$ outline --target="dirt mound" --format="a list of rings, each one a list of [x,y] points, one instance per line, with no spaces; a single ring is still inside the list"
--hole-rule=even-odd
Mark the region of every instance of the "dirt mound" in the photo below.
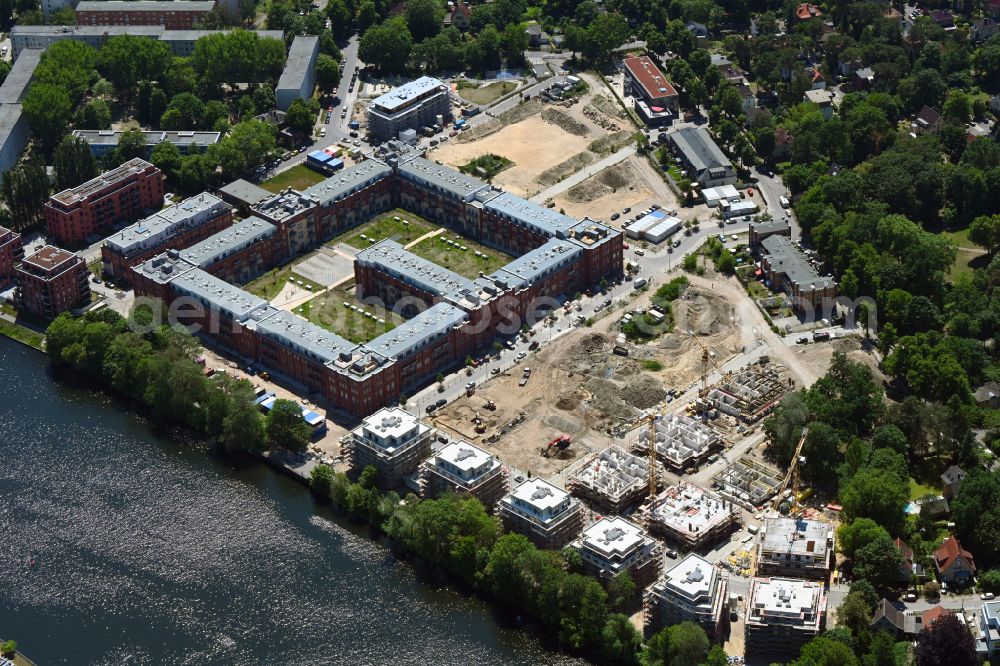
[[[621,391],[617,385],[610,381],[600,378],[591,378],[583,386],[591,394],[586,406],[600,417],[609,422],[632,419],[638,414],[637,410],[629,404],[622,398]]]
[[[633,133],[627,130],[621,130],[607,136],[602,137],[594,141],[588,146],[589,150],[602,155],[609,155],[615,152],[629,144],[633,141]]]
[[[623,119],[627,118],[627,116],[622,108],[616,103],[610,99],[602,95],[595,95],[591,101],[591,105],[602,113],[612,118]]]
[[[597,159],[595,155],[588,151],[584,151],[575,155],[551,168],[544,171],[537,176],[536,181],[547,188],[561,181],[592,163]]]
[[[555,403],[555,407],[564,411],[571,411],[577,408],[580,403],[580,395],[575,391],[568,391],[560,394]]]
[[[662,402],[666,396],[666,392],[663,388],[661,383],[651,376],[647,375],[641,375],[634,380],[628,383],[621,391],[622,398],[629,404],[638,409],[648,409]]]
[[[505,126],[519,122],[540,112],[543,106],[540,100],[534,99],[518,105],[494,118],[461,133],[456,137],[456,141],[463,143],[474,141],[484,138],[500,130]]]
[[[566,198],[573,203],[583,203],[590,202],[617,191],[627,188],[632,189],[638,176],[630,164],[621,164],[609,167],[569,189],[566,193]]]
[[[722,298],[707,291],[696,288],[689,288],[680,299],[674,302],[673,309],[676,324],[675,328],[679,331],[692,331],[698,335],[714,335],[732,330],[734,313],[732,307]]]
[[[551,123],[572,134],[579,136],[587,136],[590,132],[589,128],[585,125],[563,112],[553,108],[546,108],[541,113],[541,118],[547,122]]]

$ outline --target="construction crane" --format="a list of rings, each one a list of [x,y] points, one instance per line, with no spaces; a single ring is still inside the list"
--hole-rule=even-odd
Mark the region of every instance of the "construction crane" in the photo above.
[[[772,507],[776,509],[781,505],[785,491],[791,487],[793,497],[797,491],[799,480],[799,466],[801,458],[801,452],[809,431],[808,427],[803,427],[801,435],[795,449],[789,469],[775,497]],[[792,500],[793,507],[796,500]]]
[[[721,370],[714,360],[714,352],[711,352],[698,338],[692,330],[687,330],[690,336],[702,350],[702,366],[701,387],[699,391],[699,397],[703,399],[707,396],[708,391],[707,382],[709,361],[721,374]]]
[[[650,511],[652,511],[653,505],[657,495],[656,448],[656,431],[655,427],[657,417],[661,415],[654,411],[646,417],[648,421],[649,430],[648,463],[648,486]]]

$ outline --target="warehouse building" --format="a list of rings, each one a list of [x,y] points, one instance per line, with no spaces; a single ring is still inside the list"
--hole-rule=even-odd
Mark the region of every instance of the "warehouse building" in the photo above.
[[[384,489],[391,489],[401,484],[405,476],[414,470],[432,454],[432,444],[436,431],[418,420],[416,416],[397,407],[381,409],[368,417],[342,440],[343,449],[352,473],[360,474],[367,465],[373,466],[379,471],[378,480],[379,486]]]
[[[422,127],[437,124],[439,114],[446,123],[451,119],[450,101],[447,85],[437,79],[424,76],[402,85],[375,99],[368,106],[368,131],[380,140],[398,139],[400,131],[408,129],[418,129]]]
[[[662,553],[660,545],[636,524],[617,516],[602,518],[588,527],[571,546],[581,554],[584,571],[597,578],[605,585],[609,585],[618,575],[627,573],[635,584],[637,590],[641,591],[658,577]]]
[[[691,172],[694,179],[703,187],[712,187],[735,184],[737,179],[736,173],[730,160],[725,155],[704,127],[686,127],[666,135],[668,142],[673,148],[685,167]]]
[[[288,52],[284,68],[275,89],[276,103],[277,108],[282,111],[287,111],[291,104],[296,99],[307,100],[311,97],[316,84],[316,80],[314,68],[319,52],[319,36],[307,36],[299,35],[294,38]]]
[[[734,185],[722,185],[722,186],[703,189],[701,194],[706,204],[710,207],[717,207],[723,202],[736,203],[740,201],[741,197],[739,192]]]
[[[741,524],[739,509],[732,503],[717,497],[690,483],[682,482],[660,494],[648,510],[647,523],[652,533],[668,540],[684,551],[694,551],[713,546],[723,540]]]
[[[435,498],[449,493],[474,497],[480,501],[488,512],[492,512],[496,504],[509,490],[507,467],[485,450],[463,441],[453,441],[422,463],[420,470],[420,480],[421,496],[427,498]]]
[[[765,519],[760,532],[757,559],[758,572],[762,575],[787,576],[809,579],[824,580],[828,577],[833,559],[834,547],[834,531],[832,526],[825,522],[794,517],[772,517]]]
[[[824,631],[827,600],[822,583],[785,578],[756,578],[751,579],[744,630],[744,641],[746,653],[755,657],[769,656],[792,658],[798,655],[801,647]]]
[[[545,480],[536,478],[527,480],[501,499],[497,511],[507,530],[522,534],[530,539],[539,548],[557,550],[568,544],[579,536],[583,526],[584,512],[580,501]]]
[[[693,622],[701,626],[711,640],[720,639],[727,620],[726,605],[728,582],[719,569],[699,555],[691,553],[666,571],[662,577],[647,589],[643,598],[645,628],[648,634],[687,621]]]

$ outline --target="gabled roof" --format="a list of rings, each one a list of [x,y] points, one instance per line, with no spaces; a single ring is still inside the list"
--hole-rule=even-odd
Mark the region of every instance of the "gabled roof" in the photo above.
[[[952,465],[943,472],[940,478],[944,484],[948,485],[960,482],[965,478],[966,473],[963,469],[956,465]]]
[[[796,9],[796,17],[800,20],[805,20],[816,17],[822,16],[822,12],[817,5],[809,3],[800,3]]]
[[[954,613],[954,612],[939,605],[938,605],[924,612],[921,616],[921,627],[927,627],[943,616]]]
[[[887,599],[883,598],[877,606],[870,624],[874,625],[884,618],[888,622],[900,631],[904,631],[905,616],[903,612],[898,609]]]
[[[953,536],[949,536],[938,549],[934,551],[935,563],[939,571],[944,572],[948,571],[961,556],[967,560],[972,571],[976,571],[973,555],[968,551],[962,548],[959,541]]]
[[[897,537],[894,542],[897,548],[905,561],[908,569],[912,566],[913,556],[913,550],[903,541]]]
[[[916,118],[917,123],[925,127],[929,127],[935,124],[939,121],[941,114],[934,109],[926,105],[924,105],[918,114]]]

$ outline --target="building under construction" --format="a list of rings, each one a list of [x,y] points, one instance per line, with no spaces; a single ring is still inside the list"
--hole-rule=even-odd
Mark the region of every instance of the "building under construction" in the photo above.
[[[619,514],[628,507],[640,501],[648,493],[649,481],[649,463],[647,459],[629,453],[621,447],[612,446],[604,450],[588,456],[568,469],[566,473],[567,489],[578,497],[588,500],[610,514]]]
[[[361,425],[353,430],[341,440],[344,454],[352,473],[359,474],[368,464],[378,469],[378,485],[384,489],[394,488],[402,482],[405,476],[418,467],[421,462],[431,455],[433,438],[436,431],[418,420],[416,416],[397,407],[384,408],[364,419]]]
[[[655,420],[655,442],[657,458],[668,468],[678,473],[686,468],[697,467],[715,450],[721,449],[722,441],[719,435],[711,428],[700,421],[685,415],[671,414]],[[648,453],[651,430],[649,426],[645,426],[640,429],[638,441],[635,446],[635,450],[644,453]]]
[[[456,441],[449,444],[421,464],[419,483],[422,497],[435,498],[448,493],[471,496],[476,498],[481,502],[488,512],[492,512],[496,504],[509,491],[507,468],[488,452],[464,441]]]
[[[683,482],[661,493],[647,514],[647,524],[651,533],[666,538],[685,551],[694,551],[711,546],[721,541],[740,525],[740,512],[733,502],[719,498],[692,484]]]
[[[604,517],[586,529],[571,546],[580,553],[584,570],[597,578],[605,585],[610,585],[619,574],[628,573],[639,592],[658,578],[662,555],[662,546],[639,526],[620,517]]]
[[[713,487],[721,498],[728,500],[748,510],[753,511],[762,506],[778,492],[784,475],[777,469],[748,456],[744,456],[731,464],[713,477]]]
[[[754,423],[774,409],[791,386],[790,381],[777,365],[765,367],[752,365],[726,376],[722,381],[710,389],[705,399],[709,406],[746,423]]]
[[[787,576],[810,579],[826,579],[832,566],[834,547],[834,527],[826,522],[795,517],[770,517],[765,519],[761,530],[757,561],[758,575]]]
[[[507,530],[525,535],[540,549],[560,549],[579,536],[583,528],[584,518],[584,508],[580,501],[563,490],[540,478],[533,478],[524,482],[502,498],[497,506],[497,512]]]

